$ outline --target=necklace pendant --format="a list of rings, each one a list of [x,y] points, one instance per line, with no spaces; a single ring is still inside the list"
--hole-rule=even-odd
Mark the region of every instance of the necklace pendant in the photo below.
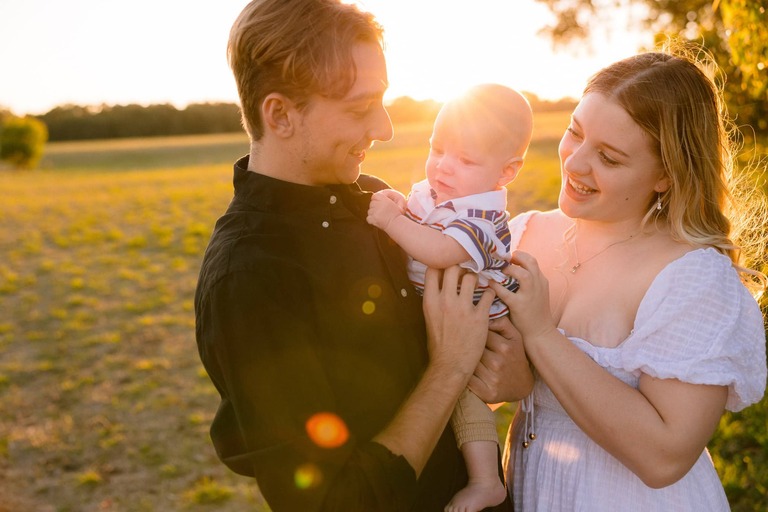
[[[576,263],[570,270],[571,273],[574,274],[580,268],[581,264],[582,263]]]

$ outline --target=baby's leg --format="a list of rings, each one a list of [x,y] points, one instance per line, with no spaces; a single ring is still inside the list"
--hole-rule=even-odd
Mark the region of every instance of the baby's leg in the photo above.
[[[506,496],[506,491],[498,472],[498,443],[491,441],[470,441],[463,444],[461,448],[469,476],[468,484],[456,494],[445,508],[445,512],[476,512],[502,503]]]

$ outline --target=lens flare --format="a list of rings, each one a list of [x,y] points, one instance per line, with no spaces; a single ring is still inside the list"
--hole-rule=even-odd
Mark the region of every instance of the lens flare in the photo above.
[[[368,287],[368,294],[372,299],[376,299],[380,297],[382,293],[382,287],[377,284],[373,284]]]
[[[318,467],[313,464],[305,464],[297,468],[294,475],[294,479],[296,487],[303,490],[318,486],[322,480],[322,475]]]
[[[375,311],[376,307],[374,302],[370,300],[364,302],[362,306],[362,310],[364,314],[369,315],[373,314]]]
[[[310,417],[305,426],[307,432],[311,440],[320,447],[327,448],[336,448],[345,444],[349,437],[349,432],[347,427],[343,420],[334,414],[326,412],[320,412]]]

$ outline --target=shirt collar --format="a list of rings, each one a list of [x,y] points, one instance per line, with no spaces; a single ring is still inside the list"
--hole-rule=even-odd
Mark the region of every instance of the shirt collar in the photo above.
[[[235,191],[235,199],[242,201],[259,210],[276,213],[287,212],[327,210],[331,205],[345,205],[354,215],[364,218],[367,214],[371,193],[362,191],[357,183],[346,185],[311,186],[289,182],[247,170],[249,157],[245,156],[237,161],[234,166],[234,176],[233,183]]]

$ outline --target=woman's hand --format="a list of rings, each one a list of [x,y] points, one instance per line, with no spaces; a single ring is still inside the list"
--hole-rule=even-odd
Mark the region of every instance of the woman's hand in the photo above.
[[[484,293],[477,305],[473,305],[473,295],[477,280],[477,274],[465,272],[457,266],[452,266],[442,272],[432,268],[426,269],[424,299],[423,305],[428,333],[428,348],[430,356],[430,364],[441,365],[458,370],[468,377],[473,373],[483,353],[488,331],[488,318],[491,304],[495,296],[489,289]]]
[[[507,316],[491,321],[484,351],[480,361],[469,383],[470,389],[483,400],[489,403],[495,403],[517,401],[529,395],[533,385],[533,375],[523,347],[522,338],[519,332],[512,324]]]
[[[538,263],[532,255],[521,251],[515,251],[512,255],[511,262],[504,271],[505,274],[517,279],[520,285],[516,292],[511,292],[496,282],[490,282],[491,287],[510,310],[510,315],[512,322],[522,335],[525,346],[538,337],[544,337],[557,329],[550,310],[549,289],[549,283],[538,267]]]

